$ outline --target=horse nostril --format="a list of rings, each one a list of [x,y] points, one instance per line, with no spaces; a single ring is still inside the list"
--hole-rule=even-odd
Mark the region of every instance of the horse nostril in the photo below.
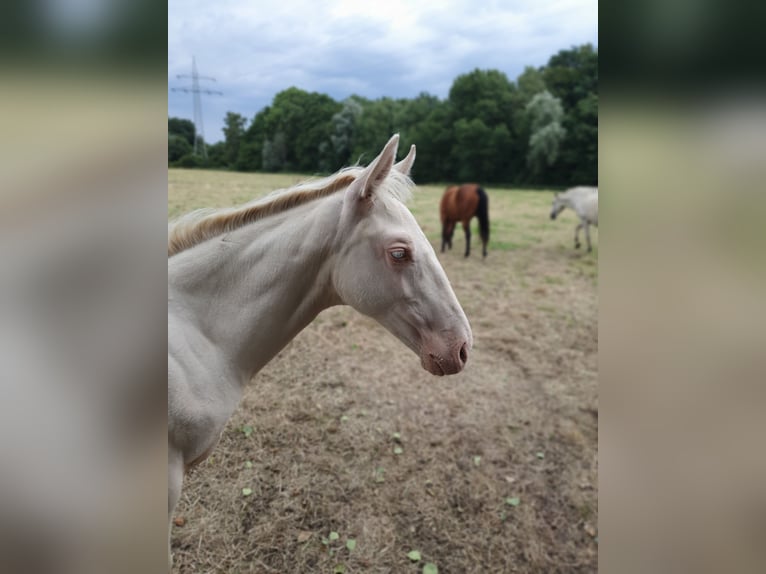
[[[459,357],[462,364],[465,364],[467,361],[467,355],[466,344],[464,343],[461,347],[459,353]]]

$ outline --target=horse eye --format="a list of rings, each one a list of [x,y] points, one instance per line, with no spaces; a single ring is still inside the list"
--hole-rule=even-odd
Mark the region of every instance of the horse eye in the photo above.
[[[398,249],[390,252],[391,256],[396,260],[402,260],[404,259],[406,255],[406,251],[403,249]]]

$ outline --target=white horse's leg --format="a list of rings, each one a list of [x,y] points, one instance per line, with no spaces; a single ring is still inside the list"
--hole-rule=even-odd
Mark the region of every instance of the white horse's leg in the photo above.
[[[583,227],[583,222],[580,222],[577,226],[575,232],[574,245],[575,249],[579,249],[580,247],[579,234],[580,229]]]
[[[587,242],[587,251],[590,252],[592,251],[591,241],[589,229],[589,223],[586,222],[584,226],[585,230],[585,234]]]
[[[169,445],[168,450],[168,572],[172,571],[172,557],[170,541],[171,541],[172,523],[172,516],[176,505],[180,497],[184,473],[183,459],[181,453],[177,451]]]

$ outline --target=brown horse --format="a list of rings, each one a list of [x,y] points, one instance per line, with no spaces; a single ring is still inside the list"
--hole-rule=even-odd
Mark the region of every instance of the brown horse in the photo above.
[[[452,238],[456,222],[462,222],[466,238],[465,258],[470,255],[470,221],[475,215],[478,219],[483,248],[483,256],[486,257],[489,236],[488,197],[482,186],[476,184],[463,184],[459,186],[448,186],[440,202],[440,213],[442,225],[442,246],[441,251],[445,252],[445,247],[452,249]]]

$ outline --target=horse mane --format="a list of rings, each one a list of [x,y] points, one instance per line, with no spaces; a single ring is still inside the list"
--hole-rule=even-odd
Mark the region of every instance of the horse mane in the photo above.
[[[207,208],[199,209],[182,216],[169,224],[168,233],[168,257],[178,254],[210,239],[235,230],[272,215],[284,212],[293,208],[334,194],[350,186],[365,169],[361,167],[355,166],[346,168],[326,178],[305,181],[292,187],[275,191],[262,198],[257,199],[240,206],[215,209]],[[412,183],[410,178],[396,170],[392,170],[381,187],[375,194],[386,193],[402,201],[408,200]]]

